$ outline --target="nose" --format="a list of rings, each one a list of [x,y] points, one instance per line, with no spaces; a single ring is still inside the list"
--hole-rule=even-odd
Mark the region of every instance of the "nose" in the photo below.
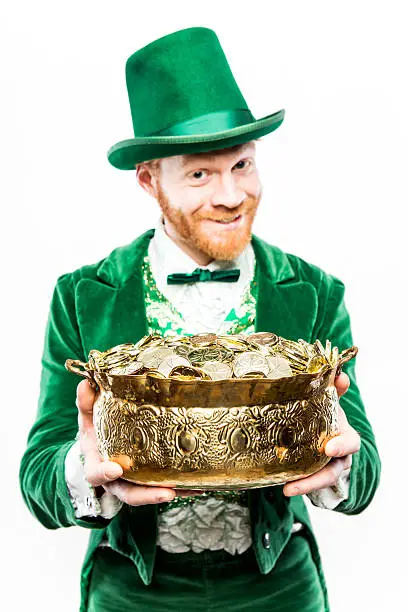
[[[245,196],[241,189],[237,188],[234,176],[228,174],[226,175],[221,175],[217,178],[217,182],[212,195],[211,200],[212,206],[224,206],[230,208],[234,208],[240,205],[243,200],[244,200]]]

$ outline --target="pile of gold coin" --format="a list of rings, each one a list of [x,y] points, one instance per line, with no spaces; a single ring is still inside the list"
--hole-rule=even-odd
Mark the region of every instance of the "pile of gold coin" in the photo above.
[[[334,366],[338,357],[337,347],[331,348],[331,343],[327,340],[325,349],[320,341],[310,344],[303,340],[295,341],[287,340],[269,332],[260,332],[251,334],[219,335],[209,333],[190,336],[171,336],[147,335],[135,344],[122,344],[103,352],[92,350],[89,355],[88,369],[113,375],[143,375],[147,374],[160,378],[183,380],[201,379],[206,380],[222,380],[236,378],[259,378],[276,379],[292,376],[302,372],[313,373],[327,365]]]

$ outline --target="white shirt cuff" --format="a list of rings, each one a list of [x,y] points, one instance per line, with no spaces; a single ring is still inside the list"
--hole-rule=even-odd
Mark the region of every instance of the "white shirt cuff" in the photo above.
[[[75,518],[92,517],[100,516],[107,519],[113,518],[119,511],[124,504],[115,496],[106,491],[102,495],[98,500],[94,487],[86,480],[84,470],[79,440],[77,440],[67,453],[65,461],[65,476],[70,498],[75,510]]]
[[[331,510],[335,509],[340,503],[349,498],[350,476],[350,469],[346,469],[340,476],[336,485],[318,490],[313,491],[308,494],[309,499],[315,506],[326,509]]]

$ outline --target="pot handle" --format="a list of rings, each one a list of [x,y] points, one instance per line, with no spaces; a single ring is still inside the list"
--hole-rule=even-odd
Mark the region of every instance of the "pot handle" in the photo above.
[[[69,371],[74,373],[87,379],[90,385],[93,389],[97,389],[97,385],[90,371],[87,370],[87,364],[79,360],[67,359],[65,363],[65,368]],[[84,370],[79,369],[83,366]]]
[[[358,347],[354,346],[344,350],[339,356],[338,362],[338,366],[336,372],[336,376],[337,376],[341,373],[343,364],[349,361],[355,357],[357,355],[358,351]]]

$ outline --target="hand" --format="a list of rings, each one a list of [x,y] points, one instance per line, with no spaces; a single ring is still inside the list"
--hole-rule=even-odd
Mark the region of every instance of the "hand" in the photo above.
[[[120,479],[123,474],[123,469],[117,462],[104,460],[97,449],[96,436],[93,424],[93,405],[97,395],[88,382],[84,380],[77,386],[77,399],[80,448],[85,458],[84,467],[86,480],[94,487],[100,487],[112,494],[128,505],[135,506],[160,503],[173,500],[176,494],[175,489],[137,485]]]
[[[339,428],[340,434],[328,441],[324,450],[326,455],[334,458],[323,468],[311,476],[286,484],[283,488],[283,494],[289,497],[297,495],[306,494],[316,490],[336,485],[342,473],[350,470],[352,462],[352,455],[360,449],[361,442],[359,434],[349,424],[343,410],[339,405]],[[349,378],[345,373],[341,373],[335,380],[335,384],[339,398],[348,390],[350,383]]]

